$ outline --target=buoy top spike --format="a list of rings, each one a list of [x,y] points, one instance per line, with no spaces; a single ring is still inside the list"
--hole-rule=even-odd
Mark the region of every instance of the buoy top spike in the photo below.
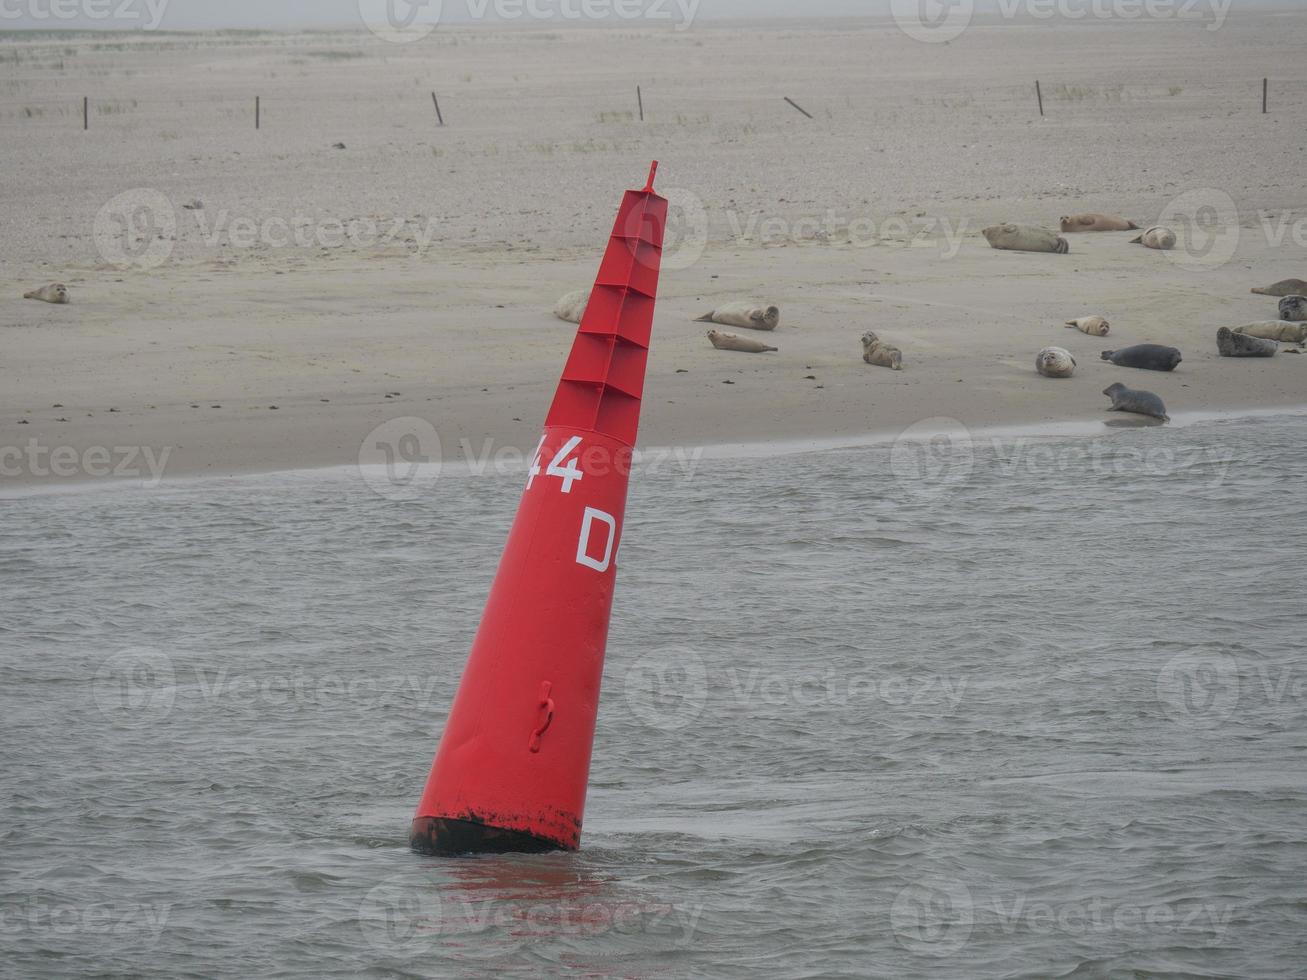
[[[654,188],[653,186],[658,167],[658,162],[656,160],[652,162],[647,183],[643,191],[649,193],[654,193]]]

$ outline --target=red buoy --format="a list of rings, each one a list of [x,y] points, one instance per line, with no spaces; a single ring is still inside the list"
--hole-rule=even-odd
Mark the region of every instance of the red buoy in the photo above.
[[[424,853],[529,852],[578,849],[633,446],[636,441],[668,203],[653,191],[656,161],[644,190],[626,192],[600,270],[533,459],[520,505],[410,833],[411,847]]]

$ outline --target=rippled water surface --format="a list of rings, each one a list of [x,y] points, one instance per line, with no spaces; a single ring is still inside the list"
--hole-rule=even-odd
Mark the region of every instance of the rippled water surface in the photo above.
[[[521,479],[445,475],[419,502],[390,501],[346,471],[0,499],[0,710],[5,737],[0,822],[0,974],[15,976],[465,976],[1292,977],[1307,969],[1307,664],[1303,656],[1305,431],[1302,419],[1267,419],[995,445],[879,448],[703,462],[636,475],[628,515],[581,853],[439,861],[409,852],[406,834],[520,491]]]

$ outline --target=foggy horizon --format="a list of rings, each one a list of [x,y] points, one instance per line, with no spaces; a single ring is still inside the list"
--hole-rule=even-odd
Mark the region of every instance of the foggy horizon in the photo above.
[[[385,9],[386,0],[321,0],[310,5],[303,0],[230,0],[222,4],[185,0],[84,0],[79,4],[61,4],[59,0],[0,0],[0,31],[117,30],[151,30],[174,31],[237,30],[318,30],[365,29],[361,8]],[[811,0],[805,4],[789,0],[417,0],[410,8],[440,9],[439,22],[450,27],[484,25],[502,27],[666,26],[670,20],[685,21],[685,11],[696,21],[851,19],[878,19],[892,16],[892,0]],[[1016,10],[1020,20],[1081,21],[1087,16],[1076,11],[1125,10],[1140,0],[973,0],[974,14],[982,17]],[[1194,20],[1214,10],[1236,13],[1297,10],[1291,0],[1154,0]],[[78,7],[92,12],[70,16],[62,8],[58,16],[51,14],[51,8]],[[575,16],[576,10],[608,10],[603,16]],[[1117,12],[1109,18],[1117,22],[1135,19]],[[922,0],[930,12],[942,0]],[[525,12],[533,8],[547,12],[548,16],[534,16]],[[638,11],[620,17],[614,10]],[[955,6],[968,0],[950,0]],[[1042,12],[1032,19],[1031,10]]]

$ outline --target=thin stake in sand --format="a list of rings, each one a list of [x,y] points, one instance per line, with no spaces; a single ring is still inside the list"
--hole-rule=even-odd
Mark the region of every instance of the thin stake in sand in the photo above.
[[[637,84],[637,98],[639,110],[639,118],[642,123],[645,120],[643,104],[641,87]]]
[[[83,106],[84,131],[89,130],[89,97],[84,95]]]
[[[436,93],[433,91],[431,94],[438,121],[438,125],[442,126],[444,125],[443,118],[439,105]]]
[[[1264,78],[1263,83],[1263,95],[1262,110],[1263,114],[1268,114],[1269,78]]]
[[[813,119],[814,117],[790,98],[787,95],[784,100],[809,119]]]
[[[1037,79],[1035,82],[1039,111],[1041,118],[1045,116],[1044,107],[1042,97],[1042,91],[1040,83]]]
[[[261,128],[261,97],[256,95],[255,104],[255,125],[257,131]]]

